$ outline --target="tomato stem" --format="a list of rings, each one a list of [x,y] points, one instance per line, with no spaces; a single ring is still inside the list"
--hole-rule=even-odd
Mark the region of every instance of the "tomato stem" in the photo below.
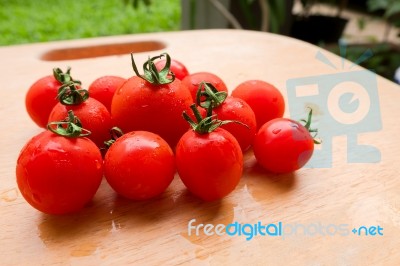
[[[56,134],[59,135],[66,137],[73,138],[82,137],[90,135],[91,133],[90,131],[83,128],[81,123],[78,117],[74,115],[73,111],[69,109],[68,113],[68,117],[61,121],[53,122],[48,123],[47,128],[47,129]],[[53,127],[56,126],[55,128]]]
[[[81,84],[81,81],[77,80],[75,80],[71,77],[70,73],[71,69],[72,68],[68,67],[66,72],[65,73],[59,68],[53,68],[53,75],[56,80],[63,84],[68,83],[72,81],[77,84]]]
[[[175,77],[174,73],[170,71],[171,60],[170,56],[166,53],[162,53],[161,55],[149,58],[143,65],[144,74],[142,76],[138,70],[132,54],[131,55],[132,68],[137,76],[140,77],[150,83],[156,85],[168,84],[174,81]],[[159,72],[155,65],[154,61],[163,57],[166,56],[166,62],[164,67]]]
[[[110,129],[110,133],[111,139],[106,141],[104,141],[105,147],[104,149],[107,150],[119,137],[123,136],[124,133],[123,132],[120,128],[116,127],[114,127]]]
[[[312,108],[309,107],[310,110],[308,114],[307,120],[305,119],[301,119],[300,121],[304,123],[305,123],[304,126],[310,133],[313,139],[315,145],[316,144],[321,144],[322,141],[321,140],[317,140],[316,137],[318,133],[318,129],[315,129],[311,128],[312,116]],[[313,133],[315,134],[312,134]]]
[[[59,88],[57,98],[60,102],[61,104],[66,105],[78,105],[87,100],[89,96],[89,92],[88,91],[84,89],[78,88],[80,84],[73,82],[75,81],[70,81],[66,83],[65,83]]]
[[[194,131],[200,134],[206,134],[210,133],[219,127],[226,124],[231,123],[237,123],[242,125],[248,127],[247,125],[235,120],[219,120],[216,115],[210,115],[212,116],[206,115],[205,119],[203,118],[200,113],[196,106],[196,104],[192,104],[190,107],[197,121],[196,122],[184,111],[182,115],[184,119],[188,122]]]
[[[225,91],[219,91],[210,83],[202,81],[199,85],[196,95],[196,104],[207,110],[207,115],[211,117],[212,111],[213,109],[219,106],[224,102],[228,95]]]

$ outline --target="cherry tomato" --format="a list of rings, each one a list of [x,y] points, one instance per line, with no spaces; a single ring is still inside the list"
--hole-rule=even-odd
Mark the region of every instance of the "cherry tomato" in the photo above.
[[[177,145],[176,152],[176,158],[177,168],[180,178],[191,193],[206,201],[221,199],[233,191],[239,182],[243,171],[243,156],[239,145],[236,139],[226,130],[220,128],[208,134],[202,135],[191,130],[184,134]]]
[[[54,106],[58,103],[57,96],[59,87],[62,86],[63,82],[72,80],[70,74],[70,70],[69,68],[65,74],[60,69],[56,68],[53,71],[53,75],[46,76],[38,80],[33,84],[32,84],[27,93],[25,99],[25,105],[28,113],[31,118],[39,127],[46,128],[48,120],[49,115]]]
[[[217,115],[218,119],[223,120],[232,120],[237,121],[243,124],[231,123],[223,125],[220,127],[231,133],[235,137],[239,144],[243,152],[249,149],[254,139],[255,135],[257,131],[256,120],[254,113],[250,106],[245,102],[238,98],[228,96],[223,104],[212,110]]]
[[[124,82],[126,82],[126,79],[118,76],[102,76],[91,83],[88,89],[90,97],[94,98],[100,102],[107,108],[110,113],[111,111],[111,104],[114,93],[119,87],[121,87]]]
[[[244,82],[239,85],[233,90],[231,96],[243,99],[253,110],[255,114],[257,122],[257,127],[260,128],[264,124],[270,120],[275,118],[279,118],[283,116],[285,108],[285,104],[284,99],[282,95],[278,89],[272,85],[266,82],[259,80],[249,80]]]
[[[153,198],[164,192],[173,180],[175,172],[175,161],[173,152],[168,143],[159,136],[153,133],[144,131],[134,131],[126,134],[116,140],[107,151],[104,162],[105,177],[112,188],[119,194],[129,199],[138,200],[143,200]]]
[[[106,107],[101,103],[93,98],[89,98],[89,94],[87,90],[82,89],[79,84],[75,84],[74,82],[69,82],[62,85],[59,89],[58,95],[59,103],[55,105],[50,114],[48,119],[49,123],[55,121],[60,121],[66,118],[69,112],[72,111],[77,115],[85,128],[91,132],[89,138],[100,148],[104,147],[104,142],[109,139],[109,132],[112,126],[111,116]]]
[[[192,96],[194,102],[196,100],[196,96],[199,86],[201,82],[206,82],[210,83],[219,91],[223,91],[228,92],[228,89],[223,80],[215,74],[207,72],[196,72],[198,73],[193,73],[189,75],[182,80],[182,86],[188,88]]]
[[[157,75],[157,79],[149,79],[137,73],[138,76],[134,76],[128,79],[116,92],[113,98],[111,109],[112,118],[115,126],[119,127],[123,132],[127,132],[140,130],[152,132],[161,136],[170,146],[174,148],[179,139],[189,128],[187,124],[182,118],[182,112],[190,109],[190,106],[193,102],[189,91],[185,87],[181,86],[181,82],[177,79],[170,79],[167,72],[161,77],[161,72],[152,74]],[[145,73],[149,73],[153,70],[150,65],[154,64],[154,60],[161,58],[158,56],[150,59],[144,66]],[[167,54],[167,60],[171,60]]]
[[[77,105],[66,105],[59,103],[55,106],[49,116],[48,122],[58,121],[62,120],[66,118],[69,110],[72,110],[80,119],[84,128],[90,131],[92,133],[87,137],[90,139],[100,148],[104,146],[104,141],[108,140],[110,135],[109,132],[112,126],[111,116],[107,109],[103,104],[93,98],[89,98],[81,103]]]
[[[198,197],[206,201],[211,201],[221,199],[233,191],[239,182],[243,171],[243,155],[239,144],[233,135],[226,130],[215,126],[219,124],[218,120],[211,121],[212,117],[207,117],[208,121],[203,121],[198,112],[196,116],[198,124],[194,123],[188,115],[184,116],[192,124],[192,129],[186,132],[179,141],[176,148],[176,164],[178,173],[182,181],[189,191]]]
[[[247,150],[251,146],[257,130],[256,119],[254,112],[248,104],[244,100],[230,96],[227,96],[227,92],[218,92],[216,88],[210,83],[202,82],[196,97],[196,104],[204,108],[201,113],[203,116],[206,112],[206,109],[211,106],[212,114],[217,115],[217,118],[222,121],[227,120],[234,121],[240,123],[228,123],[220,126],[230,132],[237,140],[243,152]],[[205,98],[201,102],[201,94]]]
[[[102,157],[100,152],[96,145],[87,138],[83,137],[75,138],[69,138],[57,135],[49,131],[44,131],[30,140],[21,151],[18,158],[16,169],[17,184],[21,193],[27,202],[39,211],[50,214],[65,214],[79,211],[93,198],[101,182],[103,173],[102,168]]]
[[[253,145],[254,154],[259,164],[268,171],[275,173],[289,173],[299,169],[307,163],[313,154],[314,146],[314,140],[307,128],[298,122],[287,118],[276,118],[264,124],[259,130],[255,138]]]
[[[189,75],[189,72],[185,65],[179,61],[172,59],[171,60],[170,71],[174,73],[175,77],[180,80],[182,80],[187,76]],[[158,70],[160,70],[165,67],[166,61],[165,59],[156,62],[155,65]]]

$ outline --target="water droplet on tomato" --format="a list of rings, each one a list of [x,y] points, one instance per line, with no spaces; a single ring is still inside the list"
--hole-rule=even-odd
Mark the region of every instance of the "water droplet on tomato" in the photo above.
[[[99,169],[102,167],[102,163],[100,161],[96,160],[96,168]]]
[[[272,133],[277,134],[281,132],[281,129],[280,128],[276,128],[272,130]]]

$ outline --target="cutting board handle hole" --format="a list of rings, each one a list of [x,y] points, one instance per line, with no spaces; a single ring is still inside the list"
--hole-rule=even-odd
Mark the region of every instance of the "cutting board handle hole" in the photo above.
[[[152,51],[164,49],[167,46],[163,43],[158,41],[142,41],[140,42],[133,42],[125,43],[109,44],[97,45],[81,47],[72,47],[59,49],[55,49],[48,51],[41,55],[40,59],[46,61],[54,61],[73,60],[99,57],[115,55],[123,55],[132,53],[136,53]]]

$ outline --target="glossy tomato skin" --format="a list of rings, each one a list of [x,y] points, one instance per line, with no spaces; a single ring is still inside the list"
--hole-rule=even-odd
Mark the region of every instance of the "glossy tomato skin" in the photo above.
[[[250,105],[254,112],[256,117],[257,123],[258,128],[270,120],[275,118],[279,118],[283,116],[285,109],[285,104],[284,99],[282,95],[278,89],[271,84],[260,80],[249,80],[240,84],[233,90],[231,95],[234,97],[240,98]]]
[[[254,139],[257,129],[255,114],[249,105],[243,100],[239,98],[228,96],[222,104],[217,107],[213,110],[219,120],[231,120],[240,122],[248,126],[247,127],[243,125],[236,123],[230,123],[220,126],[229,132],[235,137],[239,144],[243,152],[249,149]]]
[[[197,72],[189,75],[182,80],[182,85],[188,88],[192,96],[193,101],[195,102],[196,100],[196,96],[199,86],[200,83],[204,81],[205,82],[211,83],[218,91],[223,91],[228,92],[228,89],[226,85],[222,79],[218,76],[212,73],[208,72]]]
[[[259,130],[255,138],[253,145],[254,154],[259,164],[268,171],[275,173],[289,173],[299,169],[307,163],[313,154],[314,146],[314,141],[308,130],[302,125],[296,121],[285,118],[276,118],[263,125]]]
[[[38,80],[33,84],[32,84],[27,93],[25,99],[25,103],[26,109],[28,113],[31,118],[39,127],[46,128],[48,120],[49,115],[54,106],[58,103],[57,96],[59,87],[63,84],[61,82],[57,81],[53,75],[49,75]]]
[[[199,134],[191,130],[185,133],[177,144],[176,153],[176,160],[177,170],[182,181],[190,192],[201,199],[207,201],[211,201],[221,199],[233,191],[239,182],[243,171],[243,155],[236,139],[229,132],[221,128],[219,128],[208,134]]]
[[[171,58],[170,71],[174,73],[175,77],[180,80],[182,80],[187,76],[189,75],[189,72],[186,66],[182,63],[181,62]],[[167,60],[163,59],[156,62],[155,65],[158,70],[161,70],[165,65],[166,61]]]
[[[136,200],[144,200],[153,198],[163,193],[173,180],[175,172],[175,161],[173,152],[168,143],[159,136],[153,133],[144,131],[134,131],[125,134],[114,142],[106,153],[104,164],[105,177],[112,188],[119,194],[129,199]]]
[[[154,85],[146,81],[139,77],[133,76],[117,90],[112,101],[111,113],[114,125],[119,127],[123,132],[138,131],[148,131],[160,135],[173,149],[180,138],[189,128],[187,123],[182,117],[183,111],[189,112],[192,99],[190,93],[186,88],[181,86],[181,82],[176,79],[171,83],[163,85]]]
[[[107,108],[110,113],[111,111],[111,104],[113,96],[116,90],[120,87],[121,87],[124,82],[126,82],[126,79],[118,76],[113,76],[107,75],[109,76],[103,76],[98,78],[91,83],[88,89],[90,97],[94,98],[100,102]]]
[[[75,116],[77,116],[80,120],[83,128],[88,130],[92,133],[87,137],[90,139],[100,148],[104,146],[104,141],[110,140],[110,131],[112,124],[111,116],[106,107],[102,103],[90,97],[87,100],[78,105],[65,105],[58,103],[53,109],[49,116],[49,122],[60,121],[65,119],[68,115],[68,111],[71,110],[73,111]]]
[[[22,195],[30,205],[42,212],[50,214],[64,214],[76,212],[82,209],[94,196],[101,182],[103,173],[102,168],[102,157],[100,151],[93,142],[86,138],[68,138],[57,135],[49,131],[44,131],[31,139],[24,147],[21,151],[18,158],[16,169],[17,184]]]

